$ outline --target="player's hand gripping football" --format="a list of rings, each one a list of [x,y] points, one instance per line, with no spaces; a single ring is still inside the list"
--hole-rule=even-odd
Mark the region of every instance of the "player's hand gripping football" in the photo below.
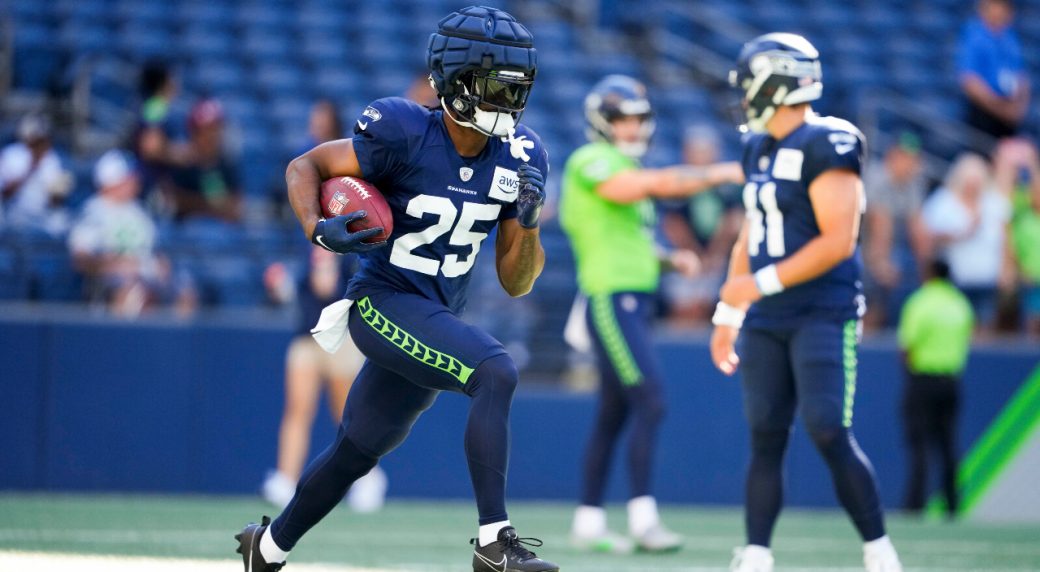
[[[719,325],[714,327],[710,342],[710,349],[712,360],[718,369],[727,375],[733,375],[736,371],[740,361],[735,351],[735,343],[739,333],[739,329],[731,326]]]
[[[357,253],[364,253],[385,246],[387,242],[383,241],[373,243],[363,242],[369,238],[383,233],[383,227],[375,227],[351,233],[347,228],[350,223],[367,217],[367,211],[357,211],[349,214],[327,219],[320,219],[316,225],[311,239],[313,243],[332,252],[340,254]]]
[[[518,169],[518,183],[519,193],[517,201],[518,215],[518,222],[523,228],[532,229],[538,226],[540,213],[546,197],[544,189],[544,177],[539,169],[527,163],[522,163]]]

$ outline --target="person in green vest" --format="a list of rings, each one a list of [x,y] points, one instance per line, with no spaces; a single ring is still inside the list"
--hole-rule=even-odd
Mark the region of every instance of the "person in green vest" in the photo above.
[[[960,398],[960,377],[967,361],[975,318],[970,302],[950,281],[950,270],[946,261],[932,261],[929,279],[909,297],[902,310],[898,331],[898,341],[903,354],[907,380],[904,393],[903,416],[910,456],[909,471],[904,507],[908,512],[921,513],[925,504],[929,446],[938,447],[942,460],[942,474],[947,513],[952,519],[956,514],[958,503],[956,480],[958,462],[955,441],[957,416]]]
[[[581,503],[574,516],[571,539],[577,548],[622,554],[637,548],[647,551],[678,550],[682,539],[662,524],[651,491],[650,477],[658,427],[665,410],[660,369],[654,355],[651,335],[654,298],[662,266],[693,273],[697,261],[688,250],[661,256],[653,238],[654,207],[651,198],[682,198],[727,182],[744,182],[739,163],[719,163],[701,167],[679,166],[661,169],[642,169],[639,162],[654,128],[652,110],[643,84],[628,76],[610,75],[601,80],[586,97],[585,108],[590,143],[576,150],[569,158],[564,169],[560,213],[561,224],[569,238],[576,261],[579,289],[588,302],[585,320],[590,332],[600,374],[600,405],[584,461]],[[628,465],[631,496],[627,506],[630,537],[609,531],[603,506],[606,479],[614,447],[625,424],[629,424]]]

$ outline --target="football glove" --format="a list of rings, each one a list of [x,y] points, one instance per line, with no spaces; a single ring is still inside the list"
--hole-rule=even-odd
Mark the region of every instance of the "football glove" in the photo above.
[[[546,196],[544,189],[544,177],[539,169],[527,163],[522,163],[518,169],[518,179],[519,193],[517,201],[518,221],[523,228],[530,229],[537,227],[539,223],[540,211],[544,203]]]
[[[327,250],[339,254],[362,253],[386,246],[386,241],[371,243],[362,242],[366,239],[384,232],[382,227],[376,227],[355,232],[351,232],[346,228],[352,222],[365,218],[367,212],[362,210],[328,219],[320,219],[315,227],[311,240],[315,244]]]

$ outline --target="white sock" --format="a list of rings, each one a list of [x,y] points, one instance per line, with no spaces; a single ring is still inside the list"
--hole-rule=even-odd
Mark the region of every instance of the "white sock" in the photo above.
[[[630,499],[627,504],[629,531],[632,536],[641,536],[646,533],[649,529],[659,524],[660,519],[655,498],[651,496],[647,495]]]
[[[895,552],[894,546],[891,541],[888,535],[885,535],[877,539],[864,543],[864,552],[869,554],[872,553],[884,553]]]
[[[605,509],[601,507],[585,505],[580,505],[575,512],[572,527],[573,534],[584,537],[593,537],[601,535],[607,531],[607,519]]]
[[[259,548],[262,555],[266,563],[280,563],[285,561],[289,553],[283,550],[277,545],[272,536],[270,526],[265,530],[261,538]]]
[[[511,525],[509,520],[505,520],[490,524],[480,526],[478,533],[478,541],[481,547],[486,546],[494,542],[498,541],[498,535],[499,531]]]

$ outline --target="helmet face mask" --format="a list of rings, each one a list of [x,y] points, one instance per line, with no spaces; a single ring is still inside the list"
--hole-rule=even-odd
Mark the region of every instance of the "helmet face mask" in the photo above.
[[[524,109],[533,83],[533,78],[520,71],[500,70],[475,70],[464,74],[457,80],[460,93],[453,98],[450,105],[459,122],[489,136],[507,136],[510,129],[515,128]]]
[[[741,127],[741,131],[764,132],[768,123],[780,106],[801,104],[819,99],[822,93],[822,74],[818,52],[805,38],[792,34],[774,33],[761,36],[745,44],[738,59],[737,67],[730,72],[730,84],[741,91],[745,123]]]

